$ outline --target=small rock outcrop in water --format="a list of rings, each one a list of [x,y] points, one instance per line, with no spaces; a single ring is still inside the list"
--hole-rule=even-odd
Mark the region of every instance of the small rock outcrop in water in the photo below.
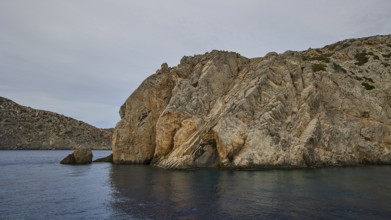
[[[151,163],[156,166],[167,168],[213,167],[216,166],[228,168],[297,167],[313,167],[370,164],[391,164],[391,35],[341,41],[320,49],[311,49],[300,52],[288,51],[282,54],[270,53],[263,57],[248,59],[236,53],[217,51],[191,57],[183,57],[179,65],[171,68],[164,64],[155,74],[147,78],[133,94],[129,97],[120,109],[121,118],[114,131],[112,148],[114,163]]]
[[[61,115],[51,112],[33,109],[29,107],[22,106],[6,98],[0,97],[0,149],[73,149],[76,147],[91,147],[94,149],[111,149],[111,143],[112,129],[100,129],[83,122]]]
[[[60,163],[63,164],[79,165],[80,164],[90,164],[92,161],[93,155],[91,149],[83,148],[78,148],[80,149],[76,149],[72,154],[70,154],[63,159]]]
[[[94,162],[107,162],[112,163],[113,161],[113,156],[111,153],[109,156],[101,158],[99,158],[93,161]]]

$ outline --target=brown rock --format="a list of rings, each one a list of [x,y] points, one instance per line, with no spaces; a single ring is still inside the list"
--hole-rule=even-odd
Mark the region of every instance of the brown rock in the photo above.
[[[81,164],[90,164],[92,161],[93,155],[91,149],[82,148],[78,148],[80,149],[76,149],[72,154],[70,154],[63,159],[60,163],[63,164],[72,164],[76,165]]]
[[[94,162],[108,162],[112,163],[113,161],[113,154],[110,154],[109,156],[101,158],[99,158],[93,161]]]
[[[76,164],[76,160],[73,153],[68,155],[64,158],[64,159],[60,161],[60,164]]]

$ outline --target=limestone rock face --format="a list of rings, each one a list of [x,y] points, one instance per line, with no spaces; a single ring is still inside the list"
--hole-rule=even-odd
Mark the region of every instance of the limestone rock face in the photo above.
[[[63,159],[60,163],[63,164],[70,164],[75,165],[86,164],[90,164],[92,161],[93,155],[91,149],[84,148],[81,148],[74,150],[74,152]]]
[[[111,143],[112,129],[100,129],[85,123],[62,115],[47,111],[34,109],[20,105],[6,98],[0,97],[0,149],[73,149],[80,147],[98,149],[111,149]]]
[[[334,166],[368,164],[391,164],[391,35],[341,41],[323,48],[298,52],[288,51],[282,54],[270,53],[263,57],[248,59],[236,53],[217,51],[191,57],[184,57],[178,66],[172,68],[162,65],[162,69],[145,80],[142,84],[128,99],[120,109],[121,119],[116,128],[112,147],[114,163],[145,163],[150,161],[153,165],[166,168],[212,167],[237,168],[254,168],[277,167],[285,168]]]
[[[115,148],[113,149],[113,160],[118,163],[149,163],[155,153],[156,143],[156,123],[164,109],[165,109],[170,100],[172,91],[175,84],[175,82],[168,70],[162,64],[162,70],[147,78],[141,85],[127,100],[120,109],[121,121],[117,123],[113,136],[113,140]]]

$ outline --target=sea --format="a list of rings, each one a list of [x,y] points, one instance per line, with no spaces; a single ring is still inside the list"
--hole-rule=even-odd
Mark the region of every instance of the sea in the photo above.
[[[160,219],[391,219],[391,166],[376,166],[333,168],[281,170],[268,170],[248,171],[209,169],[187,170],[167,170],[141,165],[115,165],[108,163],[93,163],[89,165],[62,165],[58,162],[70,153],[70,151],[0,151],[0,219]],[[111,151],[93,151],[94,159],[109,155]]]

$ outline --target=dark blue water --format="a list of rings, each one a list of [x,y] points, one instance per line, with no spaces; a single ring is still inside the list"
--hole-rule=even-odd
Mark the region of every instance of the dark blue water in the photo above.
[[[201,170],[186,171],[157,169],[145,166],[124,166],[101,163],[79,166],[60,165],[58,162],[70,152],[66,151],[0,151],[0,219],[391,219],[391,166],[378,166],[347,168],[336,168],[292,170],[241,171]],[[109,151],[94,151],[94,158],[109,155]]]

